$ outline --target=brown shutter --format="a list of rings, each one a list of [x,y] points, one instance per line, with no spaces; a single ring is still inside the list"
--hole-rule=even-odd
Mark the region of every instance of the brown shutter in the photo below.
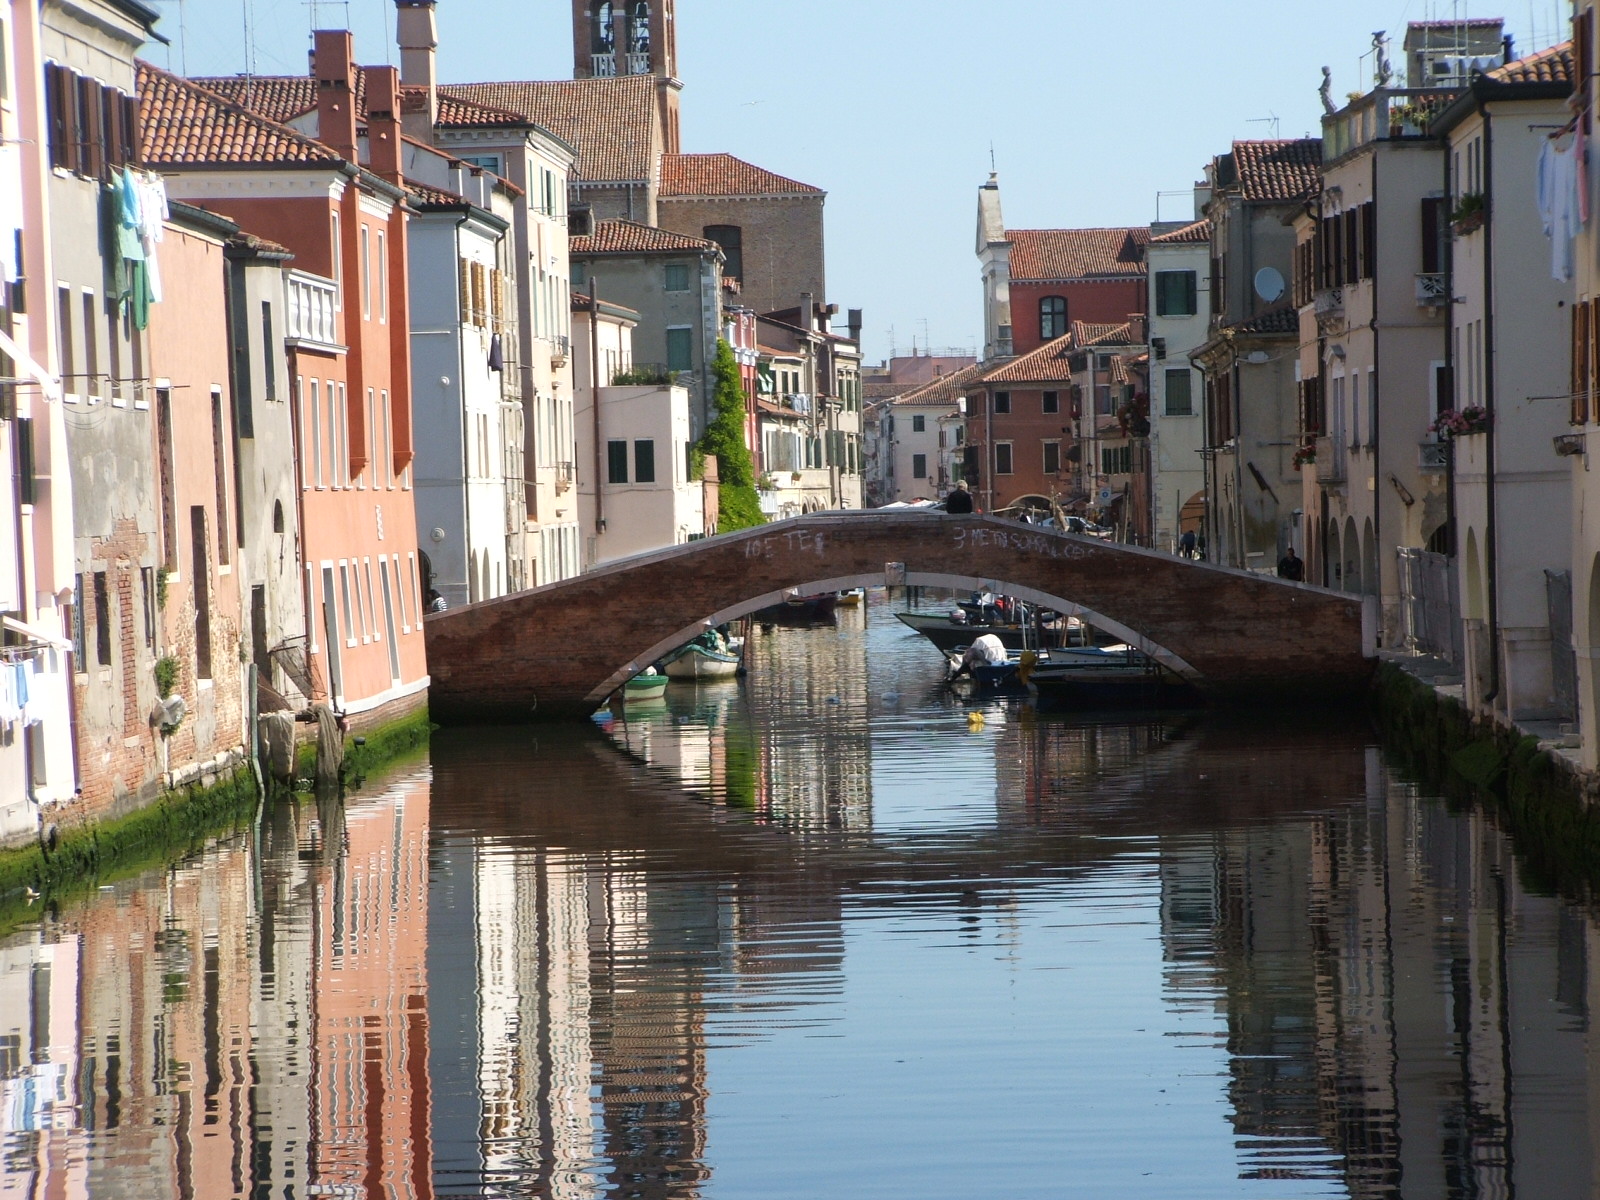
[[[460,321],[462,325],[471,325],[471,267],[468,260],[463,259],[458,261],[459,273],[459,307]]]
[[[126,138],[124,127],[124,110],[119,92],[109,88],[101,88],[100,95],[106,166],[118,167],[126,164],[125,152]]]
[[[100,99],[100,85],[90,78],[80,77],[76,79],[76,133],[77,155],[76,168],[79,174],[95,179],[101,178],[104,164],[102,137],[102,109]]]
[[[120,101],[123,111],[123,130],[124,142],[121,151],[125,164],[137,166],[143,164],[141,128],[138,100],[135,96],[119,95]]]
[[[1355,209],[1350,209],[1344,213],[1344,282],[1353,283],[1361,278],[1359,260],[1359,238],[1358,217]]]
[[[1587,398],[1589,371],[1587,356],[1590,337],[1590,325],[1589,302],[1581,301],[1574,304],[1572,312],[1571,349],[1571,406],[1570,419],[1572,424],[1584,424],[1587,420]]]
[[[1578,83],[1576,100],[1582,105],[1580,110],[1586,133],[1592,132],[1592,114],[1591,87],[1594,70],[1594,15],[1592,9],[1586,9],[1573,19],[1574,64],[1577,72]]]
[[[72,134],[70,114],[71,110],[71,74],[57,63],[46,63],[44,70],[50,165],[54,168],[70,169],[72,165],[71,146]]]
[[[1370,201],[1360,208],[1363,226],[1362,233],[1363,237],[1362,248],[1363,261],[1362,266],[1362,277],[1371,279],[1375,276],[1376,256],[1376,201]]]
[[[1585,305],[1587,333],[1584,355],[1586,368],[1582,389],[1584,397],[1583,407],[1586,421],[1595,416],[1600,390],[1600,304],[1592,299]]]

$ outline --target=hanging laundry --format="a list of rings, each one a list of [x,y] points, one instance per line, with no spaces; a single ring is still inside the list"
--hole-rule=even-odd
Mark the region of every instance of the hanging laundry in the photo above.
[[[41,722],[44,714],[43,698],[40,693],[35,680],[35,665],[31,659],[26,659],[17,664],[18,675],[16,687],[17,695],[22,712],[22,720],[25,725],[33,725]]]
[[[1573,241],[1579,229],[1579,197],[1577,155],[1570,140],[1563,146],[1548,138],[1540,148],[1537,182],[1537,200],[1544,233],[1551,241],[1551,272],[1554,279],[1563,283],[1572,279],[1575,265]]]
[[[16,144],[0,144],[0,275],[6,283],[16,283],[22,276],[22,264],[20,260],[19,238],[23,225],[22,198],[22,167],[20,149]]]
[[[0,725],[12,724],[20,719],[22,714],[21,707],[16,698],[14,675],[10,664],[6,664],[4,670],[0,670]]]
[[[503,372],[504,365],[502,335],[496,332],[491,338],[488,356],[488,369],[495,372]]]

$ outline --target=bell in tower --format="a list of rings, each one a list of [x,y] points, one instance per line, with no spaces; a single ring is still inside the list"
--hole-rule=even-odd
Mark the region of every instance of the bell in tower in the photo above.
[[[573,0],[575,65],[575,78],[615,77],[621,75],[654,75],[666,80],[676,76],[673,0]]]

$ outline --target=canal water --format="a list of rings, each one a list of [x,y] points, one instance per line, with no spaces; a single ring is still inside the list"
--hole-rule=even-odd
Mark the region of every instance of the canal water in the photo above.
[[[343,803],[283,805],[177,868],[113,884],[0,939],[0,1197],[918,1197],[1581,1197],[1600,1188],[1600,1050],[1592,1027],[1596,917],[1529,884],[1508,839],[1483,815],[1420,792],[1393,771],[1360,718],[1041,717],[1014,700],[960,698],[941,687],[942,660],[876,597],[829,628],[755,633],[744,683],[672,686],[666,700],[580,728],[442,732],[428,754]]]

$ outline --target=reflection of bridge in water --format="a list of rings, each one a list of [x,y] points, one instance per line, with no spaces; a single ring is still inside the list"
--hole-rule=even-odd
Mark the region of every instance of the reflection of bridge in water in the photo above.
[[[1058,610],[1085,616],[1222,698],[1253,700],[1294,696],[1319,700],[1360,690],[1370,676],[1370,639],[1363,634],[1363,601],[1357,597],[991,517],[869,512],[813,515],[635,557],[566,581],[427,617],[431,711],[447,723],[586,715],[625,679],[713,623],[729,621],[795,594],[891,583],[962,589],[989,587]]]

